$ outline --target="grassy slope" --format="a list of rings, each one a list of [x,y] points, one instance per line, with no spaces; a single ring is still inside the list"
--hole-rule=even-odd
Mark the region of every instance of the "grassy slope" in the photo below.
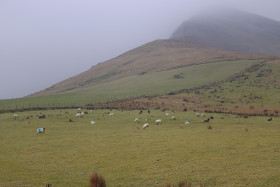
[[[74,110],[52,110],[50,111],[42,111],[48,118],[39,120],[37,116],[41,113],[35,111],[18,113],[19,118],[15,121],[10,113],[0,114],[0,186],[44,186],[49,183],[55,186],[88,186],[89,176],[92,171],[97,171],[105,177],[108,186],[160,186],[167,181],[173,184],[186,180],[191,182],[195,186],[202,184],[209,186],[276,186],[280,183],[279,164],[280,153],[279,144],[279,118],[274,118],[272,122],[268,122],[264,117],[237,118],[231,115],[215,114],[215,119],[209,122],[214,129],[207,129],[201,118],[197,118],[194,112],[176,112],[176,121],[171,120],[172,111],[169,117],[159,111],[151,111],[150,116],[145,110],[140,117],[137,111],[112,111],[116,115],[109,117],[107,111],[100,110],[91,112],[83,118],[76,119]],[[143,131],[141,127],[145,118],[149,119],[150,124],[153,124],[154,120],[160,118],[164,121],[162,126],[153,126]],[[37,127],[46,127],[45,135],[36,135]],[[190,126],[183,125],[186,120],[192,121]],[[143,122],[139,123],[133,121],[135,117],[139,118]],[[95,126],[90,125],[91,120],[97,121]],[[69,123],[69,118],[74,119],[74,123]],[[31,119],[26,119],[27,115]]]
[[[210,89],[200,89],[198,94],[194,93],[188,94],[200,98],[204,104],[207,104],[217,109],[222,108],[228,108],[227,112],[231,110],[233,111],[235,110],[248,111],[248,113],[266,113],[265,110],[272,111],[268,113],[274,113],[277,115],[279,111],[280,101],[280,94],[279,96],[280,84],[279,80],[280,78],[280,60],[274,60],[276,61],[271,61],[265,64],[255,71],[245,73],[239,77],[231,81],[226,81],[211,87]]]
[[[156,40],[129,51],[115,58],[99,64],[80,74],[63,81],[51,87],[34,94],[33,96],[41,96],[59,93],[82,88],[89,87],[127,77],[134,75],[138,75],[146,73],[156,72],[185,67],[196,64],[202,64],[212,62],[232,60],[257,59],[262,58],[270,58],[267,56],[263,56],[252,54],[239,53],[219,50],[199,44],[192,42],[181,40]]]
[[[73,91],[62,94],[38,97],[34,97],[11,100],[0,100],[1,109],[13,109],[17,108],[42,107],[82,105],[90,104],[98,102],[102,102],[114,99],[128,98],[145,95],[156,95],[165,94],[173,91],[177,91],[183,89],[187,89],[199,86],[216,81],[225,79],[234,74],[239,72],[253,64],[261,61],[259,60],[242,60],[238,61],[228,61],[204,64],[175,69],[166,71],[147,73],[143,75],[135,75],[98,85],[93,86],[89,88]],[[179,74],[179,80],[173,77]]]

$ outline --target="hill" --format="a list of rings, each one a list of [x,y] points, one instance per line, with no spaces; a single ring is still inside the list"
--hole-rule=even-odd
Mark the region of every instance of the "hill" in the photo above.
[[[218,14],[206,14],[198,16],[184,23],[174,34],[171,39],[153,41],[129,51],[113,59],[97,64],[88,70],[25,98],[9,100],[0,100],[0,106],[3,111],[35,109],[44,108],[57,108],[83,106],[90,108],[149,109],[193,110],[202,111],[266,115],[278,115],[279,99],[280,58],[275,56],[259,54],[238,52],[242,51],[273,54],[278,50],[279,22],[247,13],[235,11],[229,11],[222,16]],[[221,49],[236,50],[234,52]],[[266,50],[271,48],[270,52]]]
[[[252,115],[279,116],[280,112],[279,108],[280,104],[280,97],[279,93],[280,85],[280,59],[270,59],[262,61],[254,62],[249,66],[238,73],[232,74],[226,78],[214,82],[210,74],[211,80],[208,84],[206,80],[203,85],[191,86],[176,92],[171,92],[165,95],[153,97],[142,97],[102,103],[94,106],[98,108],[135,109],[155,109],[181,111],[192,110],[192,111],[222,113],[237,114],[245,116]],[[207,72],[211,73],[212,68]],[[220,68],[225,71],[224,67]],[[202,68],[201,64],[199,67]]]
[[[279,55],[280,47],[280,22],[276,21],[257,15],[232,9],[224,9],[220,10],[215,10],[211,12],[207,12],[198,15],[186,21],[172,34],[171,38],[183,38],[217,48],[225,50],[241,52],[265,54],[275,55]]]
[[[143,75],[150,72],[159,72],[179,68],[200,64],[223,61],[234,60],[250,59],[269,58],[260,55],[248,54],[226,51],[215,49],[198,43],[185,40],[169,39],[171,40],[158,40],[151,42],[127,52],[117,57],[102,63],[100,63],[86,71],[50,87],[44,90],[34,94],[31,96],[41,96],[66,92],[72,90],[80,89],[97,85],[135,75]]]

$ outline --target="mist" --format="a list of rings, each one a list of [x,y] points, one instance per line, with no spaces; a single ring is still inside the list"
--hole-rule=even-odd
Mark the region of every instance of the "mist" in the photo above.
[[[127,51],[154,40],[159,39],[168,39],[171,35],[181,23],[198,13],[210,7],[219,7],[224,6],[231,7],[264,16],[275,20],[280,21],[280,14],[279,10],[280,4],[280,0],[229,0],[225,3],[221,0],[137,0],[133,1],[127,0],[117,0],[113,1],[105,0],[40,0],[0,0],[0,22],[1,26],[0,33],[0,99],[6,99],[23,97],[44,89],[52,85],[84,71],[97,64],[115,57]]]

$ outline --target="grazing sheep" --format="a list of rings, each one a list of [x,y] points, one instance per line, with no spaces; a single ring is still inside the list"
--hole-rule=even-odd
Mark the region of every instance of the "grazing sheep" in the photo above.
[[[196,117],[200,117],[200,114],[198,113],[196,113]]]
[[[202,113],[202,116],[205,117],[205,113]]]
[[[78,113],[77,112],[76,117],[81,117],[81,115],[82,114]]]
[[[210,116],[210,119],[214,119],[214,117],[212,116]]]
[[[45,119],[45,115],[43,115],[45,114],[41,115],[40,114],[39,119]]]
[[[270,118],[266,121],[272,121],[272,118]]]
[[[142,114],[143,111],[141,110],[139,113],[139,115]]]
[[[38,128],[37,131],[37,135],[40,133],[44,134],[45,130],[45,128]]]
[[[174,116],[171,117],[172,120],[176,120],[176,117]]]
[[[206,120],[203,121],[205,122],[209,122],[210,119],[209,118]]]
[[[115,113],[110,113],[109,116],[113,116],[114,114]]]
[[[149,125],[150,124],[146,123],[143,125],[143,129],[145,129],[149,127]]]
[[[104,177],[95,172],[93,172],[90,178],[90,183],[89,181],[90,187],[106,187],[106,183]]]
[[[148,110],[149,115],[150,114],[150,110]]]
[[[190,121],[186,121],[185,124],[186,125],[190,124]]]
[[[17,114],[16,114],[13,115],[14,119],[15,121],[18,116]]]
[[[170,115],[168,114],[170,113],[166,113],[166,116]]]
[[[162,123],[161,119],[159,119],[155,121],[155,124],[158,125]]]

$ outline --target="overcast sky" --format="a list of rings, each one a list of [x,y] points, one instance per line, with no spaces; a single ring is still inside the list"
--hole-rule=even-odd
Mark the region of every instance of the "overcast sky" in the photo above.
[[[81,73],[97,63],[105,61],[148,42],[158,39],[167,39],[180,24],[192,16],[208,7],[214,7],[221,4],[247,11],[280,21],[280,0],[0,0],[0,99],[17,98],[22,97],[41,90],[72,76]]]

